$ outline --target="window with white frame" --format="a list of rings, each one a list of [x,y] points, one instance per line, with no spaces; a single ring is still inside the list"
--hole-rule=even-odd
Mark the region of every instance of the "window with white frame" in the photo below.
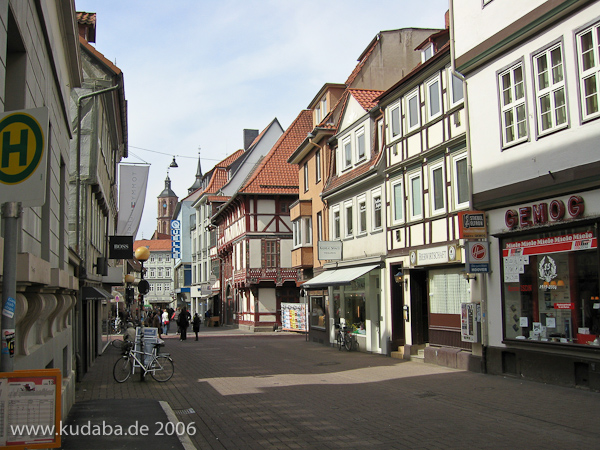
[[[340,214],[339,205],[333,208],[332,209],[332,238],[335,239],[340,239],[341,233]]]
[[[323,232],[322,234],[323,228],[322,230],[323,223],[322,218],[322,214],[323,213],[319,212],[317,214],[317,235],[318,241],[324,240],[323,239]]]
[[[431,79],[426,82],[427,110],[428,121],[440,116],[442,111],[441,108],[442,101],[441,98],[441,83],[439,75]]]
[[[579,78],[581,97],[582,118],[585,120],[598,116],[600,112],[599,107],[600,77],[600,51],[599,47],[600,43],[600,23],[597,23],[577,34],[577,53],[579,64]]]
[[[322,119],[324,119],[327,115],[327,100],[325,95],[321,100],[321,107]]]
[[[365,159],[366,155],[365,131],[366,130],[362,126],[356,133],[357,160],[358,161]]]
[[[357,201],[358,207],[358,235],[364,235],[367,231],[367,214],[366,195],[361,195],[363,196],[358,197]]]
[[[301,237],[300,222],[301,221],[297,220],[292,223],[293,229],[293,239],[294,247],[299,247],[301,244]]]
[[[154,269],[150,269],[149,272],[149,278],[154,278],[155,276],[155,271]]]
[[[433,44],[430,44],[422,50],[421,55],[422,62],[424,62],[426,61],[432,57],[434,53],[434,49]]]
[[[157,270],[157,274],[158,278],[162,278],[163,276],[163,270],[162,268],[158,268]]]
[[[448,75],[449,73],[450,85],[450,97],[449,95],[450,103],[450,108],[454,107],[463,102],[464,99],[463,82],[460,78],[456,76],[449,70]]]
[[[391,107],[389,115],[390,125],[390,139],[394,139],[401,134],[400,121],[400,105],[399,103]]]
[[[157,292],[162,292],[162,286],[164,286],[160,283],[158,283],[157,282],[156,287]]]
[[[503,145],[505,146],[524,141],[527,139],[527,125],[523,63],[519,63],[500,73],[499,78],[502,129]]]
[[[149,287],[150,287],[149,291],[152,292],[156,291],[155,290],[155,288],[154,283],[150,283]]]
[[[382,149],[385,141],[384,139],[383,126],[383,120],[379,120],[377,123],[377,132],[378,130],[377,137],[377,149],[378,151]]]
[[[344,158],[343,169],[345,169],[351,166],[352,164],[352,154],[351,137],[349,136],[342,142],[344,156],[342,157]]]
[[[372,230],[375,231],[382,229],[382,198],[380,189],[376,189],[371,192],[372,202]]]
[[[391,186],[392,194],[392,220],[394,224],[401,223],[404,221],[404,198],[403,179],[402,178],[392,181]]]
[[[418,220],[423,218],[422,197],[422,181],[421,172],[416,172],[409,175],[409,212],[411,220]]]
[[[315,119],[315,123],[318,124],[322,121],[322,116],[321,109],[319,104],[317,104],[314,110]]]
[[[303,233],[303,237],[304,235],[303,243],[307,245],[311,245],[312,243],[312,218],[310,217],[306,217],[302,219]]]
[[[454,200],[454,207],[457,209],[465,208],[469,206],[469,190],[467,166],[467,153],[460,153],[452,157],[452,184]]]
[[[406,98],[406,117],[407,131],[410,131],[418,127],[420,123],[419,110],[420,110],[419,101],[418,90],[416,90],[410,94]]]
[[[345,216],[344,220],[345,224],[345,237],[352,237],[353,235],[353,203],[354,202],[350,201],[344,204]]]
[[[321,155],[320,150],[317,150],[315,154],[315,178],[316,182],[320,182],[321,180]]]
[[[562,43],[560,43],[534,56],[534,65],[537,115],[538,133],[542,135],[563,127],[567,126],[567,118],[563,58]]]
[[[305,192],[308,191],[309,180],[308,167],[308,163],[305,163],[303,166],[304,184],[304,190]]]
[[[430,165],[430,172],[429,177],[430,185],[429,190],[432,216],[438,214],[445,212],[445,185],[444,166],[443,160]]]
[[[166,268],[165,271],[165,277],[169,278],[171,275],[170,269],[168,268]]]

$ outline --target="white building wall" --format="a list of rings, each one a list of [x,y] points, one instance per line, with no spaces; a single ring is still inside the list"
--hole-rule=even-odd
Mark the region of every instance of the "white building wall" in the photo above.
[[[504,55],[493,63],[470,76],[468,80],[469,100],[469,110],[473,168],[473,189],[475,193],[531,179],[570,167],[584,164],[598,160],[598,153],[596,141],[597,131],[596,127],[590,124],[580,124],[578,103],[579,89],[575,50],[574,31],[583,24],[600,16],[600,3],[595,3],[580,14],[574,16]],[[570,127],[546,137],[536,139],[536,120],[531,55],[557,39],[564,39],[564,63],[568,109]],[[501,151],[501,132],[498,91],[497,71],[514,63],[520,58],[524,58],[525,90],[528,115],[529,141]]]

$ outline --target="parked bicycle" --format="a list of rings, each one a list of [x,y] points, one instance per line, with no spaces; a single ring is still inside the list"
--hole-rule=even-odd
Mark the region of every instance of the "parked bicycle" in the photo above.
[[[355,336],[352,334],[352,329],[344,325],[335,325],[338,329],[337,338],[336,336],[338,351],[345,347],[347,351],[358,350],[358,343]]]
[[[133,374],[135,366],[143,370],[142,378],[148,373],[158,382],[165,382],[171,379],[174,373],[174,364],[169,354],[157,352],[159,348],[165,345],[161,343],[152,344],[152,349],[151,353],[135,350],[132,342],[124,342],[124,354],[115,363],[113,370],[113,375],[116,382],[123,383]]]

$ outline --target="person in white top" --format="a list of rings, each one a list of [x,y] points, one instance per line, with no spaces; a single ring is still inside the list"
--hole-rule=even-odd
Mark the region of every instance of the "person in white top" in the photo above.
[[[162,320],[163,334],[166,335],[168,334],[169,322],[169,314],[167,310],[165,309],[162,314]]]

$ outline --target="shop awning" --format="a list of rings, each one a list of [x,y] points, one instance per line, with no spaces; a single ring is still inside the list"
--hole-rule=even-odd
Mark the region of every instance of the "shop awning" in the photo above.
[[[105,300],[113,298],[111,294],[102,288],[87,286],[83,287],[82,294],[83,300],[92,301]]]
[[[305,289],[325,287],[330,286],[349,285],[354,280],[374,269],[380,267],[378,263],[374,265],[360,266],[328,270],[322,273],[301,285]]]

